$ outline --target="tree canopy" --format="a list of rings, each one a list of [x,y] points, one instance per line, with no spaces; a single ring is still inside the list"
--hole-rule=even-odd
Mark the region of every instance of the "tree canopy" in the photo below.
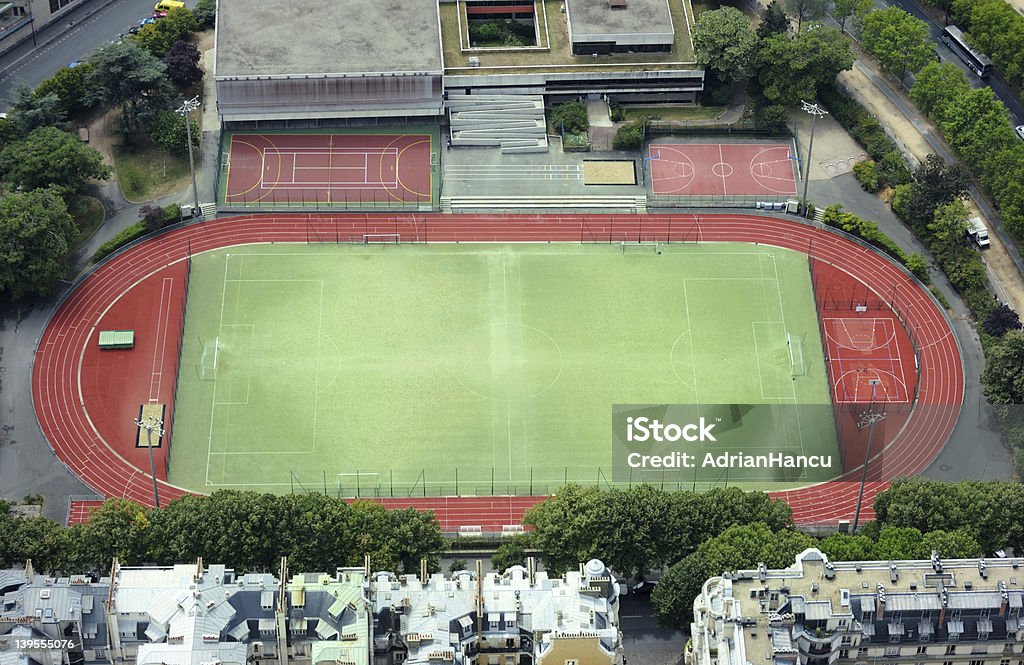
[[[833,9],[833,16],[840,25],[841,32],[845,32],[846,28],[846,22],[852,18],[856,21],[863,21],[864,17],[872,10],[873,6],[872,0],[834,0]]]
[[[923,67],[916,75],[914,83],[909,92],[911,99],[920,111],[929,116],[935,114],[941,117],[945,114],[942,105],[949,102],[955,93],[968,91],[970,87],[965,74],[958,66],[951,62],[931,62]]]
[[[695,55],[698,63],[717,72],[725,80],[740,78],[746,74],[750,58],[757,43],[757,37],[751,29],[747,17],[737,9],[728,6],[718,9],[704,12],[699,15],[692,31]]]
[[[26,82],[19,81],[14,84],[8,99],[10,107],[7,119],[13,123],[17,135],[23,137],[40,127],[63,126],[66,119],[66,112],[58,95],[52,92],[37,93]]]
[[[93,107],[97,100],[99,93],[94,77],[94,68],[90,63],[84,62],[74,67],[62,67],[51,77],[41,82],[34,92],[35,98],[43,98],[52,94],[58,98],[61,110],[68,116],[74,116],[82,113]]]
[[[197,47],[191,42],[180,39],[174,43],[163,57],[163,61],[167,68],[168,76],[174,84],[180,87],[186,87],[202,80],[203,72],[198,65],[200,54]]]
[[[52,187],[44,189],[36,189],[22,193],[10,193],[0,198],[0,282],[0,292],[7,300],[16,301],[48,293],[56,280],[66,277],[67,269],[64,258],[76,233],[76,228],[59,189]]]
[[[829,4],[829,0],[783,0],[787,13],[796,16],[798,21],[797,31],[801,32],[803,21],[823,19]]]
[[[789,26],[789,20],[779,0],[771,0],[767,7],[760,23],[756,31],[756,36],[762,40],[776,34],[784,34],[788,32]]]
[[[83,143],[69,133],[53,127],[40,127],[31,132],[25,139],[9,144],[0,153],[0,177],[16,186],[28,190],[51,185],[57,185],[71,191],[81,190],[88,179],[106,179],[111,171],[104,163],[99,152]]]
[[[891,6],[884,9],[871,11],[863,19],[862,43],[865,49],[878,60],[883,70],[897,78],[902,84],[907,73],[915,73],[930,63],[935,62],[935,46],[926,23],[918,19],[896,6]]]
[[[158,59],[164,57],[175,42],[187,39],[198,27],[198,23],[192,12],[186,8],[178,8],[170,11],[165,18],[145,26],[135,35],[130,38]]]
[[[170,105],[171,85],[166,75],[166,64],[131,40],[125,40],[94,51],[90,57],[90,62],[95,68],[95,78],[103,104],[121,107],[123,128],[131,137],[141,128],[145,119],[161,108],[165,108]]]
[[[810,100],[815,98],[819,89],[834,82],[839,72],[852,68],[854,59],[846,38],[833,28],[822,27],[812,31],[803,32],[791,39],[787,35],[779,34],[765,39],[754,59],[755,77],[762,88],[764,96],[772,103],[791,105],[802,99]]]

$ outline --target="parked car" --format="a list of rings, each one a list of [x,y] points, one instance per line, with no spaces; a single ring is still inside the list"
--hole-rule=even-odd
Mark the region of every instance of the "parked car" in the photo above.
[[[635,596],[649,596],[657,584],[655,581],[650,581],[644,580],[635,584],[630,587],[630,595]]]
[[[76,61],[69,62],[67,66],[69,69],[74,68],[82,64],[82,62],[76,60]]]
[[[155,23],[156,19],[151,17],[148,17],[143,19],[139,21],[139,26],[142,27],[149,24]]]
[[[127,32],[129,35],[133,35],[138,33],[141,30],[141,26],[136,25],[129,28]]]
[[[1023,140],[1024,140],[1024,125],[1020,125],[1015,127],[1015,130],[1018,136]]]

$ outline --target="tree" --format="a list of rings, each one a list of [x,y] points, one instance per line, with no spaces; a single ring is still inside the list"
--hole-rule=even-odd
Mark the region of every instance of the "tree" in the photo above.
[[[131,40],[125,40],[97,50],[89,58],[95,69],[95,79],[99,87],[102,102],[107,105],[120,106],[122,113],[122,127],[129,137],[134,136],[141,127],[144,119],[160,108],[165,108],[170,104],[171,86],[166,74],[166,66],[158,59]]]
[[[665,570],[652,594],[651,600],[660,624],[679,629],[685,628],[692,619],[693,601],[708,578],[739,569],[752,568],[763,562],[768,568],[780,568],[793,564],[797,555],[804,550],[815,545],[815,540],[809,536],[788,529],[774,532],[763,522],[730,527],[717,536],[701,544],[697,551]]]
[[[966,76],[960,68],[951,62],[933,62],[924,66],[915,76],[915,80],[909,92],[909,96],[920,111],[929,116],[934,113],[941,118],[944,114],[943,106],[960,94],[970,89]]]
[[[932,551],[936,551],[941,558],[949,559],[964,558],[975,558],[983,556],[984,552],[977,540],[970,530],[961,528],[953,531],[936,530],[924,534],[918,552],[918,558],[929,558]]]
[[[726,6],[715,10],[704,12],[698,16],[692,32],[695,56],[697,63],[718,72],[723,79],[738,79],[745,76],[751,55],[757,43],[757,38],[750,28],[749,21],[745,15],[735,8]]]
[[[48,293],[54,282],[65,277],[68,269],[63,260],[77,231],[58,188],[51,187],[20,193],[9,193],[0,200],[0,272],[0,294],[12,301],[18,301],[30,296],[41,296]]]
[[[176,86],[185,87],[201,81],[204,73],[198,65],[200,54],[195,44],[184,40],[177,40],[162,59],[167,68],[167,75]]]
[[[775,34],[787,34],[789,27],[789,20],[778,0],[771,0],[767,7],[764,15],[756,31],[756,35],[758,39],[763,40]]]
[[[74,191],[82,189],[87,179],[107,179],[111,170],[105,165],[99,152],[83,143],[70,134],[54,127],[42,127],[33,131],[23,140],[10,144],[0,152],[0,173],[5,180],[26,190],[55,185]]]
[[[167,220],[165,212],[162,207],[153,205],[144,205],[139,209],[140,219],[150,232],[158,230],[166,226]]]
[[[210,28],[214,27],[216,15],[216,0],[199,0],[192,12],[196,21],[198,29]]]
[[[797,32],[800,33],[802,27],[802,23],[806,20],[817,20],[824,17],[830,0],[784,0],[784,5],[788,13],[796,16],[798,21]]]
[[[157,58],[163,58],[175,42],[187,39],[198,27],[197,21],[191,11],[186,8],[172,9],[165,18],[145,26],[135,35],[130,38]]]
[[[88,63],[81,63],[75,67],[62,67],[51,77],[39,84],[33,94],[38,98],[43,98],[49,95],[56,95],[59,100],[62,111],[68,116],[73,116],[83,113],[94,106],[98,95],[98,91],[94,76],[94,67]]]
[[[986,366],[981,376],[985,396],[992,402],[998,404],[1024,404],[1024,331],[1016,330],[1005,333],[999,344],[990,348],[986,356]]]
[[[912,175],[913,179],[905,201],[901,205],[904,217],[921,237],[927,237],[929,224],[933,223],[935,210],[939,206],[961,198],[967,191],[967,181],[966,176],[959,164],[949,165],[938,156],[931,153]]]
[[[819,88],[833,83],[839,72],[852,68],[854,59],[846,38],[833,28],[822,27],[816,30],[801,33],[791,40],[785,35],[776,35],[766,39],[754,58],[755,78],[762,87],[764,96],[772,103],[790,105],[801,99],[814,99]]]
[[[957,199],[937,206],[934,212],[933,220],[928,226],[929,234],[936,245],[940,246],[966,244],[966,238],[968,210],[961,200]]]
[[[8,114],[8,119],[14,123],[17,135],[23,137],[40,127],[63,126],[67,117],[57,94],[49,94],[37,95],[29,85],[22,81],[17,81],[14,85],[8,99],[11,109]]]
[[[185,124],[186,117],[169,110],[164,110],[155,114],[146,127],[147,138],[166,152],[175,155],[183,156],[187,154],[189,134]],[[191,125],[191,136],[193,146],[198,146],[200,134],[199,128],[196,122],[190,118],[188,120]]]
[[[123,499],[113,498],[105,501],[103,505],[91,511],[89,519],[82,532],[79,546],[83,557],[91,569],[101,571],[109,570],[113,557],[123,562],[143,562],[149,549],[148,536],[149,521],[146,509],[136,503]]]
[[[859,21],[863,20],[866,15],[872,10],[873,4],[871,0],[834,0],[833,11],[833,16],[839,23],[842,32],[845,32],[846,21],[852,17]]]
[[[521,541],[518,539],[508,542],[502,543],[491,558],[492,568],[497,571],[504,571],[514,566],[518,565],[523,566],[526,562],[526,553]]]
[[[551,113],[551,121],[552,125],[562,132],[572,134],[578,134],[586,132],[589,126],[589,122],[586,108],[580,101],[568,101],[557,106]]]
[[[902,84],[907,73],[916,73],[926,65],[935,61],[935,46],[926,23],[918,19],[896,6],[891,6],[884,9],[873,11],[866,15],[863,21],[862,43],[865,49],[878,60],[883,70],[896,77]]]
[[[1010,331],[1021,329],[1021,322],[1017,313],[1005,303],[992,310],[984,322],[983,327],[986,333],[994,337],[1001,337]]]

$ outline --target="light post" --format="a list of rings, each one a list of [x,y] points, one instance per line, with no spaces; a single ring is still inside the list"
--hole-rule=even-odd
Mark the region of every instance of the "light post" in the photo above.
[[[184,101],[181,107],[175,111],[184,117],[186,127],[188,148],[194,202],[194,216],[200,216],[201,214],[194,164],[192,143],[191,142],[190,120],[189,113],[199,107],[199,97],[197,96],[189,100]]]
[[[807,196],[809,177],[809,171],[811,163],[811,156],[813,148],[814,133],[817,117],[827,115],[827,111],[816,104],[811,104],[805,101],[801,100],[802,106],[802,110],[812,115],[812,123],[809,140],[806,164],[804,170],[803,209],[803,213],[806,217],[809,207],[807,201]]]
[[[134,424],[141,429],[145,429],[147,433],[147,446],[149,453],[149,459],[153,484],[153,488],[155,507],[159,509],[160,505],[157,477],[155,473],[155,467],[153,454],[152,437],[155,430],[158,437],[162,437],[164,433],[162,420],[153,416],[148,416],[145,421],[138,419],[133,419]]]
[[[855,517],[852,528],[852,533],[856,534],[864,496],[872,443],[874,428],[876,423],[886,418],[886,414],[875,412],[873,409],[877,387],[877,380],[872,380],[872,402],[868,409],[861,416],[857,424],[858,430],[869,426],[869,432],[858,496],[855,513]]]

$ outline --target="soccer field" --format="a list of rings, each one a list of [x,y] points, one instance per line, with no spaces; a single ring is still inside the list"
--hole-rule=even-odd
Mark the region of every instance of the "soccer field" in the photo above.
[[[193,260],[174,423],[169,481],[203,493],[222,488],[374,495],[500,494],[552,492],[566,480],[592,484],[612,482],[612,404],[730,404],[819,405],[786,425],[786,441],[764,440],[765,447],[783,445],[802,454],[836,454],[837,448],[822,350],[806,257],[787,250],[741,244],[668,245],[621,248],[617,245],[249,245],[195,255]],[[753,468],[725,480],[753,487],[781,478]],[[807,470],[785,479],[792,485],[834,478],[839,469]],[[724,482],[719,476],[693,476],[704,487]]]

